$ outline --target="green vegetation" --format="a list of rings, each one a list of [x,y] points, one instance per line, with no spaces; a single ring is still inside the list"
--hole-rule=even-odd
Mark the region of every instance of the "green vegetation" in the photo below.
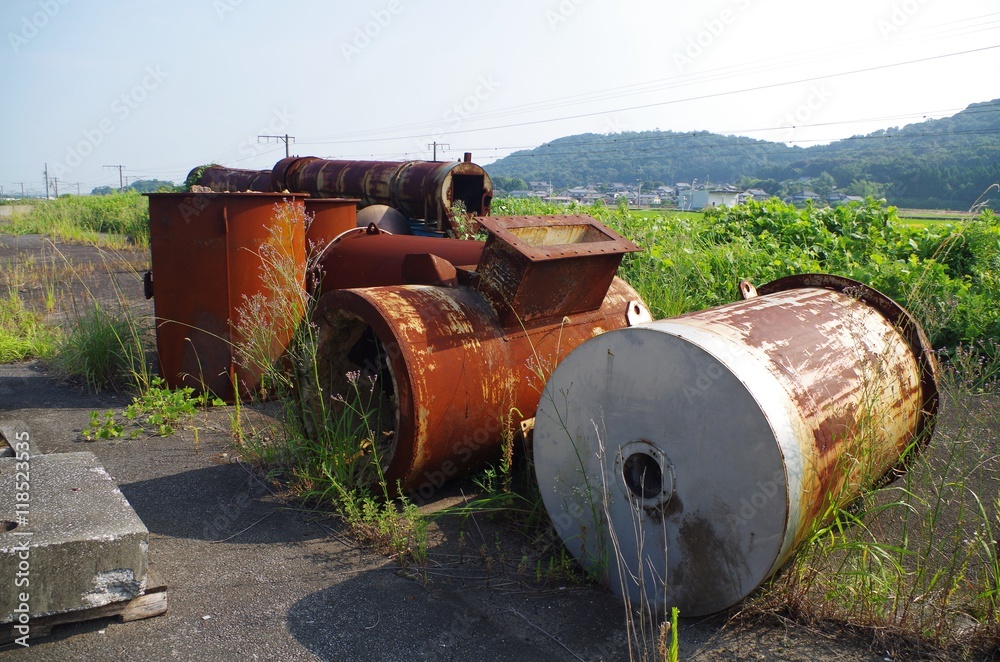
[[[4,231],[13,234],[46,234],[57,240],[68,242],[88,243],[116,248],[130,246],[149,247],[148,200],[138,193],[131,192],[102,196],[68,196],[35,204],[29,213],[21,215],[15,214],[10,225],[4,227]]]
[[[1000,182],[1000,100],[974,104],[952,117],[927,121],[806,148],[736,136],[726,136],[704,132],[682,133],[656,131],[574,135],[554,140],[535,149],[516,152],[486,167],[492,178],[505,183],[515,180],[548,181],[560,188],[598,182],[635,182],[640,179],[672,183],[696,179],[700,182],[756,184],[772,195],[783,195],[793,191],[780,189],[780,184],[806,178],[818,189],[833,181],[852,195],[884,197],[899,207],[970,209],[989,187]]]
[[[379,368],[347,375],[340,392],[329,393],[319,373],[322,330],[312,323],[299,323],[311,319],[314,302],[303,287],[304,279],[288,248],[293,225],[308,223],[301,205],[277,204],[269,240],[260,247],[264,292],[253,296],[239,308],[236,327],[243,340],[235,345],[241,364],[251,372],[261,373],[264,393],[279,400],[284,414],[277,429],[255,430],[237,414],[232,423],[235,441],[244,456],[282,478],[301,499],[338,510],[360,538],[393,555],[401,563],[426,561],[427,522],[405,496],[393,498],[399,490],[385,481],[383,451],[392,441],[392,416],[378,380]],[[275,337],[284,337],[294,329],[285,362],[274,362],[272,355]]]
[[[146,357],[150,342],[145,320],[130,314],[126,308],[116,312],[93,302],[85,312],[80,313],[73,319],[54,360],[55,370],[67,378],[80,380],[91,391],[112,390],[135,390],[142,391],[149,386],[151,377]]]
[[[819,272],[846,276],[868,284],[900,302],[919,318],[935,347],[946,351],[961,344],[980,343],[986,352],[996,352],[1000,326],[1000,217],[988,210],[961,223],[938,222],[915,228],[900,221],[896,209],[873,200],[833,208],[808,206],[802,209],[776,201],[752,202],[733,208],[714,208],[702,214],[635,212],[602,206],[565,208],[531,200],[499,199],[493,204],[497,214],[589,213],[641,246],[644,251],[625,257],[620,275],[638,290],[657,319],[739,300],[738,282],[746,278],[759,285],[787,275]]]
[[[32,358],[49,358],[54,354],[58,339],[58,333],[55,329],[44,324],[40,315],[26,308],[17,290],[10,288],[6,298],[0,298],[0,362],[5,363],[20,361]]]

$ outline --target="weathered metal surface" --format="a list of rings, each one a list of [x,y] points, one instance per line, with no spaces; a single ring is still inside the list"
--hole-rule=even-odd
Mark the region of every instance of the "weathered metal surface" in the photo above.
[[[585,566],[601,574],[617,594],[661,608],[676,606],[688,617],[711,613],[735,604],[776,571],[835,504],[843,504],[888,474],[915,438],[923,444],[930,435],[937,404],[934,360],[915,322],[898,305],[857,282],[811,278],[767,284],[745,301],[608,333],[585,343],[559,364],[547,384],[537,410],[533,442],[536,473],[545,505],[568,548]]]
[[[357,216],[357,227],[366,227],[373,223],[381,230],[394,234],[408,235],[412,233],[409,221],[402,213],[386,205],[371,205],[359,210]]]
[[[156,285],[154,305],[160,373],[171,388],[187,386],[211,392],[231,402],[235,397],[232,379],[235,374],[242,395],[252,392],[259,382],[261,371],[237,365],[234,346],[244,340],[233,323],[239,319],[239,308],[253,295],[274,296],[262,279],[260,246],[267,244],[294,263],[300,281],[305,277],[305,238],[301,222],[275,235],[267,229],[273,225],[275,204],[290,199],[301,205],[302,195],[254,193],[149,193],[152,272]],[[276,359],[284,350],[299,319],[290,319],[274,336],[268,355]]]
[[[329,292],[336,289],[406,284],[402,269],[404,258],[410,254],[433,254],[457,266],[474,266],[479,260],[484,246],[482,242],[451,239],[389,234],[371,227],[355,229],[342,235],[331,243],[319,258],[318,265],[321,272],[321,292]]]
[[[266,191],[306,193],[318,198],[359,198],[359,207],[382,204],[395,208],[408,218],[437,222],[439,231],[449,229],[452,205],[460,202],[468,213],[485,216],[489,214],[493,195],[492,181],[483,168],[469,160],[458,162],[415,161],[401,162],[329,160],[312,157],[288,157],[279,161],[272,170],[262,171],[232,169],[219,166],[206,166],[194,183],[218,191]],[[189,179],[199,174],[197,167],[189,175]]]
[[[467,212],[488,216],[493,194],[492,181],[481,167],[471,162],[437,162],[419,161],[397,162],[328,160],[311,157],[291,157],[278,162],[273,170],[273,185],[275,189],[309,193],[318,197],[352,197],[361,199],[360,207],[384,204],[396,209],[409,218],[436,221],[446,227],[454,202],[462,202]]]
[[[629,306],[640,299],[627,283],[615,278],[599,309],[571,315],[556,321],[513,330],[504,328],[485,299],[472,288],[412,285],[340,290],[322,296],[317,313],[320,351],[317,362],[327,388],[323,397],[347,393],[347,375],[357,371],[381,377],[385,406],[393,408],[394,436],[383,456],[388,484],[401,481],[403,489],[426,497],[450,479],[498,454],[504,429],[533,413],[546,375],[571,349],[597,334],[626,325]]]
[[[306,248],[308,255],[317,255],[323,251],[328,243],[345,232],[356,227],[357,219],[357,199],[345,198],[307,198],[304,202],[306,215],[311,218],[305,233]]]
[[[514,326],[540,319],[557,319],[563,316],[597,308],[603,299],[624,255],[640,249],[591,217],[583,215],[560,216],[482,217],[476,219],[489,234],[477,272],[479,279],[475,285],[491,303],[504,325]]]
[[[264,192],[272,192],[271,170],[254,170],[229,168],[214,165],[193,169],[188,176],[189,180],[201,171],[195,183],[200,186],[204,186],[216,192],[245,192],[249,191]]]

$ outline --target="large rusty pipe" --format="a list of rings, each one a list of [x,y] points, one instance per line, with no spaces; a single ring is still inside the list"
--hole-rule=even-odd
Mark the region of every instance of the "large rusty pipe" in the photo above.
[[[403,235],[393,235],[370,226],[369,228],[356,228],[342,234],[328,245],[317,261],[322,280],[321,292],[329,292],[338,289],[408,284],[414,281],[405,277],[403,268],[406,256],[425,254],[434,255],[456,266],[473,266],[478,263],[484,247],[483,242],[464,240]],[[419,284],[434,284],[422,280]]]
[[[505,427],[531,416],[537,404],[545,374],[574,347],[600,333],[626,326],[635,310],[642,306],[639,296],[624,280],[614,279],[599,309],[531,327],[512,330],[503,326],[485,298],[472,288],[409,285],[340,290],[322,296],[317,312],[319,353],[317,360],[326,397],[347,394],[350,387],[345,376],[360,372],[381,378],[381,412],[387,415],[394,434],[379,448],[387,482],[426,498],[446,481],[487,460],[497,458]]]
[[[839,506],[898,470],[912,443],[928,442],[937,406],[936,369],[931,348],[914,319],[894,302],[863,284],[832,276],[814,275],[784,279],[761,287],[758,295],[744,283],[745,301],[604,334],[581,345],[557,367],[547,384],[536,414],[534,462],[543,501],[567,547],[584,566],[602,575],[613,591],[632,600],[696,616],[723,610],[741,600],[784,564],[798,545]]]
[[[189,173],[187,180],[192,182],[196,185],[206,187],[215,192],[269,192],[273,191],[271,170],[254,170],[229,168],[216,165],[197,167]]]
[[[489,215],[493,192],[492,182],[489,176],[479,165],[469,162],[441,162],[415,161],[401,162],[326,160],[315,157],[289,157],[278,162],[272,172],[273,189],[307,193],[320,197],[352,197],[361,199],[360,207],[384,203],[411,218],[442,222],[451,217],[451,208],[455,202],[461,202],[467,212],[484,216]]]

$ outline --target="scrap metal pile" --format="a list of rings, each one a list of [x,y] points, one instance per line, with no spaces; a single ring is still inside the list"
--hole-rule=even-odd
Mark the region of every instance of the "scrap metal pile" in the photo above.
[[[534,419],[532,458],[545,506],[570,552],[622,597],[692,616],[722,610],[738,602],[777,570],[830,509],[900,470],[900,459],[913,440],[929,440],[937,407],[936,368],[929,345],[915,320],[897,304],[861,283],[824,275],[796,276],[759,287],[743,283],[744,301],[654,322],[637,292],[615,274],[624,255],[641,249],[589,216],[492,217],[490,177],[468,157],[463,162],[352,162],[291,157],[268,171],[239,171],[215,167],[195,169],[190,180],[203,192],[150,195],[152,270],[156,285],[157,342],[162,374],[170,385],[202,386],[230,400],[253,391],[258,377],[235,364],[233,355],[235,307],[244,296],[262,292],[258,253],[278,199],[304,205],[320,222],[287,237],[291,253],[304,256],[307,244],[322,244],[323,278],[313,319],[319,330],[318,372],[332,394],[357,370],[378,374],[394,432],[386,456],[386,481],[426,498],[447,481],[497,457],[508,418]],[[487,234],[486,242],[390,234],[373,225],[356,227],[356,208],[388,205],[398,226],[401,218],[447,230],[458,200]],[[276,337],[272,351],[278,359],[289,337]]]

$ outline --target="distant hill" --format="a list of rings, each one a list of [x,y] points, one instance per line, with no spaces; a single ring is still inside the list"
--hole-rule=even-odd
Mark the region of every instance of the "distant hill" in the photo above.
[[[968,209],[990,185],[1000,183],[1000,99],[972,105],[954,116],[856,136],[832,143],[805,148],[748,138],[701,132],[686,133],[653,131],[612,134],[580,134],[557,139],[531,150],[518,151],[485,167],[492,178],[515,177],[528,181],[549,181],[557,189],[583,184],[644,181],[671,184],[678,182],[756,183],[763,179],[769,193],[782,181],[817,177],[828,172],[842,189],[854,182],[878,182],[890,203],[904,207]],[[994,189],[991,195],[996,210],[1000,195]]]

